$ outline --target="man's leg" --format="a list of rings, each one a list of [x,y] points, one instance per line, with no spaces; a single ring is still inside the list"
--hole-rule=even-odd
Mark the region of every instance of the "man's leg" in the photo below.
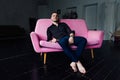
[[[74,53],[73,55],[73,52],[70,47],[69,42],[68,43],[69,36],[67,36],[63,38],[58,42],[63,49],[65,54],[70,58],[72,62],[71,62],[70,66],[71,66],[74,72],[77,72],[76,62],[78,62],[78,59]]]
[[[72,63],[70,65],[74,71],[75,73],[77,71],[76,64],[79,70],[81,73],[86,73],[86,71],[85,68],[82,66],[81,62],[78,59],[80,55],[81,52],[81,53],[85,46],[82,45],[85,44],[86,41],[86,39],[83,38],[74,37],[74,43],[76,46],[78,46],[77,51],[76,51],[76,54],[75,53],[72,53],[72,51],[70,47],[69,42],[68,42],[69,36],[67,36],[63,38],[59,42],[59,43],[63,49],[66,55],[71,59]],[[81,47],[82,46],[82,47]],[[83,47],[83,48],[82,47]],[[80,49],[80,50],[79,50]],[[79,52],[80,52],[80,53]]]
[[[60,41],[58,42],[64,51],[66,55],[70,58],[72,62],[77,62],[78,60],[77,56],[75,55],[70,47],[69,42],[68,43],[69,36],[65,36],[67,37],[62,37],[64,38],[60,39]]]
[[[78,57],[78,59],[85,48],[87,41],[84,37],[74,37],[74,45],[76,45],[77,46],[76,55]]]
[[[85,38],[81,37],[74,37],[74,45],[76,45],[77,46],[76,55],[79,59],[80,55],[83,51],[86,45],[87,41]],[[76,62],[78,69],[81,73],[85,74],[86,72],[86,71],[81,62],[78,60],[78,62]]]

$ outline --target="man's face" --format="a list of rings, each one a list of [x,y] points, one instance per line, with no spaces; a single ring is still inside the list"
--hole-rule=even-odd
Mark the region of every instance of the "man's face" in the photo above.
[[[51,18],[52,21],[57,22],[59,18],[57,13],[52,13]]]

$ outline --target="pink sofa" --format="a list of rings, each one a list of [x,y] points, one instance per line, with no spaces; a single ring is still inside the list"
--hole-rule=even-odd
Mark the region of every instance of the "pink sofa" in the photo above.
[[[47,29],[52,23],[50,19],[38,19],[38,20],[36,24],[35,31],[31,32],[30,35],[33,46],[34,49],[36,53],[40,53],[40,54],[44,53],[44,64],[46,64],[46,53],[53,52],[58,52],[63,51],[61,47],[60,47],[58,43],[53,43],[45,41],[47,40],[46,29],[47,31]],[[62,19],[59,21],[64,22],[69,25],[69,27],[73,30],[75,30],[75,35],[78,36],[82,36],[86,38],[87,40],[86,50],[87,49],[91,49],[91,53],[93,59],[94,58],[93,49],[96,48],[100,48],[102,44],[104,33],[103,31],[97,30],[98,31],[92,30],[88,30],[87,27],[85,20],[81,19]],[[71,46],[72,49],[76,49],[76,46]]]

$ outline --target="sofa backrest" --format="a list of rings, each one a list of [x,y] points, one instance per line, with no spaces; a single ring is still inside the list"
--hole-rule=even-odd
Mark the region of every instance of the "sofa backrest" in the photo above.
[[[82,19],[61,19],[60,22],[64,22],[72,29],[70,30],[74,30],[75,31],[75,35],[78,36],[82,36],[86,38],[87,38],[87,31],[88,31],[85,21]],[[52,26],[52,22],[51,19],[38,19],[36,24],[35,31],[42,40],[47,40],[47,36],[46,31],[47,33],[47,29],[51,24]]]

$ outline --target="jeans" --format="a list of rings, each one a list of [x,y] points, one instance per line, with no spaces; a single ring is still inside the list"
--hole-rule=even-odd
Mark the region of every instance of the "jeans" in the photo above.
[[[83,51],[86,45],[87,41],[84,37],[80,37],[76,36],[72,38],[74,38],[74,42],[73,45],[77,46],[77,48],[74,54],[73,52],[68,41],[69,40],[69,36],[64,36],[66,37],[61,38],[58,42],[60,46],[61,46],[64,51],[65,54],[70,58],[72,62],[78,62],[78,60],[80,56],[80,55]]]

